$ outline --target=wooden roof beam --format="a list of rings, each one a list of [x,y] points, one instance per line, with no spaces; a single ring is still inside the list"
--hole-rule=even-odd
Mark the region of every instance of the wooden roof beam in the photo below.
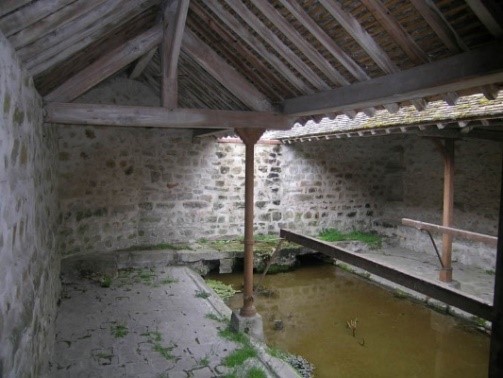
[[[76,0],[53,0],[49,2],[45,1],[38,1],[26,6],[25,5],[33,1],[30,0],[4,0],[0,2],[0,17],[3,17],[0,21],[0,28],[6,37],[10,36],[29,26],[39,20],[55,12],[59,9],[75,1]]]
[[[324,7],[337,21],[346,31],[367,53],[382,70],[387,74],[396,73],[400,71],[399,67],[391,60],[387,54],[364,28],[359,23],[351,14],[343,10],[342,6],[338,2],[331,0],[319,0]],[[417,110],[423,110],[427,102],[418,100],[411,100],[412,104],[416,107]]]
[[[261,11],[263,15],[283,33],[299,50],[306,57],[322,72],[334,83],[341,85],[350,85],[349,81],[338,71],[333,66],[328,60],[324,57],[293,27],[291,23],[286,20],[275,8],[268,0],[253,0],[253,5]]]
[[[503,28],[501,22],[502,12],[500,7],[495,3],[490,0],[466,0],[466,2],[491,34],[495,37],[498,38],[503,36]]]
[[[45,96],[45,100],[49,102],[53,101],[68,102],[73,100],[113,74],[150,50],[160,43],[162,36],[162,30],[159,25],[148,30],[106,54],[91,64],[74,76]]]
[[[296,70],[317,90],[330,89],[330,85],[328,84],[321,78],[292,51],[288,46],[283,43],[279,37],[275,34],[242,2],[233,0],[224,0],[251,28],[274,48],[279,55],[280,55]]]
[[[28,27],[10,36],[9,41],[16,49],[29,44],[46,35],[60,27],[89,12],[92,12],[93,9],[99,6],[107,0],[88,0],[84,2],[74,2],[69,4],[55,12],[35,22]]]
[[[450,51],[455,52],[468,51],[467,47],[458,35],[445,18],[441,12],[431,0],[410,0],[416,9],[430,26],[444,44]]]
[[[415,64],[421,64],[432,61],[428,56],[407,32],[389,12],[385,5],[381,1],[367,0],[361,0],[364,5],[369,9],[375,18],[383,27],[393,39]],[[459,95],[455,93],[449,93],[444,96],[444,100],[450,105],[454,105],[459,97]]]
[[[155,47],[141,57],[139,58],[129,76],[130,79],[135,79],[139,77],[143,72],[147,66],[151,61],[154,55],[157,50],[157,47]]]
[[[240,74],[223,59],[193,33],[190,30],[186,29],[183,37],[182,50],[190,56],[212,76],[245,104],[252,109],[258,111],[272,111],[272,106],[266,96],[264,95],[244,77]]]
[[[18,50],[18,54],[32,75],[36,75],[67,59],[75,53],[91,44],[101,37],[110,30],[111,26],[117,23],[117,20],[128,20],[155,4],[155,0],[111,0],[99,6],[91,12],[83,15],[69,24],[66,24],[49,34],[41,38],[35,43],[25,46]],[[96,19],[96,14],[99,14],[101,18]]]
[[[171,0],[166,3],[163,19],[163,40],[161,46],[161,68],[162,84],[161,97],[163,106],[172,109],[176,108],[178,103],[178,91],[177,68],[178,61],[189,4],[189,0]]]
[[[284,113],[298,116],[330,112],[337,112],[346,109],[365,108],[391,102],[406,101],[412,98],[431,96],[447,92],[460,90],[482,86],[503,81],[503,49],[501,49],[501,42],[497,41],[480,49],[471,51],[393,74],[363,82],[356,83],[351,86],[285,100],[283,104]]]
[[[176,109],[172,110],[162,107],[128,106],[93,104],[69,103],[61,103],[53,102],[46,105],[46,111],[45,122],[55,124],[89,125],[104,126],[129,127],[189,128],[208,129],[237,128],[262,129],[266,128],[282,130],[288,129],[292,126],[295,119],[279,113],[246,111],[232,111],[201,109]]]
[[[216,0],[207,0],[205,4],[227,27],[235,33],[252,49],[266,61],[276,70],[278,74],[285,78],[287,82],[303,93],[314,93],[314,91],[305,83],[280,59],[269,51],[265,45],[257,38],[237,19],[233,16]]]
[[[31,0],[3,0],[0,4],[0,17],[1,17],[31,2]]]

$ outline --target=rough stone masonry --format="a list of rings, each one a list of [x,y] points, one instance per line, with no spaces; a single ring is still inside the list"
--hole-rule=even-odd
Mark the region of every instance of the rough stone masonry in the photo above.
[[[0,32],[0,250],[0,376],[10,377],[41,376],[47,369],[54,342],[54,324],[56,313],[56,302],[59,295],[59,260],[56,248],[56,232],[58,211],[57,192],[57,157],[54,152],[57,148],[55,129],[43,125],[42,100],[35,90],[31,77],[20,68],[20,64],[6,38]]]

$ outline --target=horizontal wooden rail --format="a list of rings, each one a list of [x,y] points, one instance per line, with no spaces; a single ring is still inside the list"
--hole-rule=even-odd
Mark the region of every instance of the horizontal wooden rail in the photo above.
[[[493,247],[496,247],[498,238],[497,237],[479,233],[469,231],[455,228],[438,225],[405,218],[402,219],[402,225],[409,226],[421,230],[436,231],[440,233],[447,234],[473,241],[481,242]]]
[[[487,320],[492,320],[492,313],[493,307],[489,304],[458,290],[442,286],[435,282],[422,278],[417,277],[393,267],[389,266],[373,261],[347,250],[322,241],[287,230],[282,229],[280,232],[280,237],[290,241],[314,250],[362,269],[398,284],[406,287],[423,294],[436,299]]]

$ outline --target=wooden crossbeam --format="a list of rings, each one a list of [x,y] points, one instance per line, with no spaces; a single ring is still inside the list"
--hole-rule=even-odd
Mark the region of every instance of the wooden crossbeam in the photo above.
[[[45,122],[50,123],[63,124],[130,127],[188,128],[213,129],[231,128],[272,129],[284,130],[290,128],[295,120],[279,113],[244,111],[231,111],[200,109],[178,109],[172,110],[162,107],[126,106],[94,104],[68,103],[48,103],[45,108],[46,112]]]
[[[403,225],[415,228],[419,230],[425,230],[437,232],[447,234],[469,240],[484,243],[492,247],[496,247],[497,243],[497,237],[456,228],[443,226],[420,221],[414,220],[407,218],[403,218],[402,223]]]
[[[488,303],[482,301],[474,297],[455,289],[442,286],[437,283],[424,278],[417,277],[401,270],[390,266],[367,259],[360,254],[355,253],[340,247],[288,230],[280,229],[280,237],[292,242],[296,243],[357,267],[393,282],[463,310],[487,320],[492,320],[492,306]]]
[[[429,96],[486,85],[503,81],[503,50],[501,41],[497,41],[480,49],[471,51],[407,70],[363,82],[356,83],[350,86],[322,92],[316,94],[289,99],[283,102],[284,113],[298,116],[330,112],[337,112],[347,109],[355,109],[371,107],[393,102],[405,101],[410,99]]]
[[[157,50],[157,48],[152,48],[149,52],[145,54],[140,58],[139,58],[129,76],[130,79],[135,79],[139,77],[151,61]]]
[[[161,46],[161,66],[162,84],[161,97],[163,106],[172,109],[177,107],[178,99],[178,91],[177,68],[178,61],[187,14],[189,6],[189,0],[170,0],[166,5],[163,20],[163,40]]]

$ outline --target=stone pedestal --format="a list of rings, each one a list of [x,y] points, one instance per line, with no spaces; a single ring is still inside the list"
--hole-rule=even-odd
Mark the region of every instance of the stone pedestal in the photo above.
[[[242,332],[259,341],[265,341],[263,329],[263,325],[262,318],[258,313],[253,316],[249,317],[244,317],[239,314],[239,310],[235,310],[232,314],[231,319],[231,329],[237,332]]]

